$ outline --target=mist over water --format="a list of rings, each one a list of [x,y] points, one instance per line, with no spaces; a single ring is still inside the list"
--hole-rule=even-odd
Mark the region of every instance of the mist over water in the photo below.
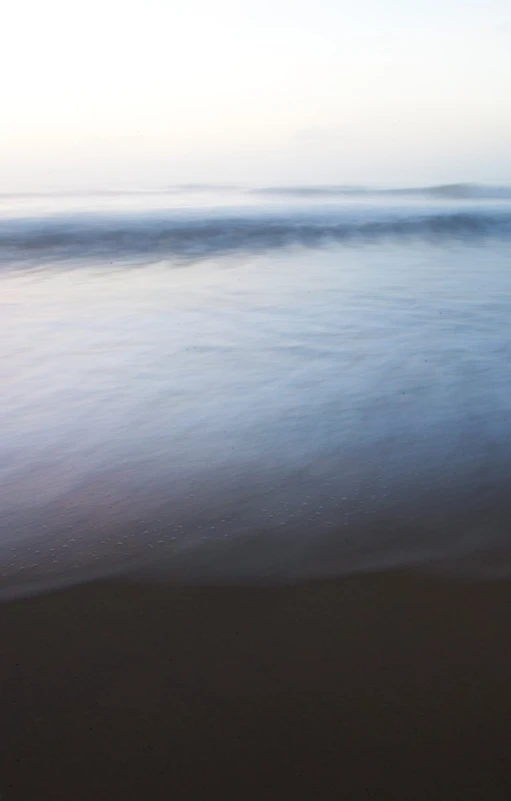
[[[511,196],[508,189],[458,185],[400,191],[322,187],[249,189],[188,187],[158,192],[4,196],[0,200],[1,361],[0,444],[0,587],[5,595],[112,571],[155,571],[187,581],[283,581],[391,566],[419,565],[466,572],[509,573],[509,549],[511,441],[508,319],[511,311]]]

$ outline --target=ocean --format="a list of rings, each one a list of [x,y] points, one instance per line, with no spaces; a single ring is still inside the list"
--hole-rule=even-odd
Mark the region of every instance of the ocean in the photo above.
[[[511,189],[463,185],[409,190],[378,190],[336,187],[246,189],[193,186],[154,191],[2,196],[0,202],[1,363],[0,442],[0,587],[6,596],[119,571],[156,571],[184,581],[284,581],[401,566],[501,574],[511,571],[509,478],[511,455],[509,314],[511,310]]]
[[[14,801],[180,799],[364,801],[505,801],[510,798],[511,622],[511,422],[510,417],[511,189],[465,185],[406,190],[341,187],[176,187],[160,191],[1,196],[0,205],[0,797]]]

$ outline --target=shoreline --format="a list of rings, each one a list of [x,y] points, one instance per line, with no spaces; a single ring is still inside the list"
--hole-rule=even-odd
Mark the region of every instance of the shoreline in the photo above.
[[[367,574],[282,586],[179,586],[164,582],[118,579],[104,580],[0,604],[0,699],[2,758],[0,793],[7,799],[161,799],[202,799],[216,796],[226,799],[341,798],[352,799],[505,799],[511,794],[511,771],[507,766],[511,727],[511,580],[487,582],[390,572]]]

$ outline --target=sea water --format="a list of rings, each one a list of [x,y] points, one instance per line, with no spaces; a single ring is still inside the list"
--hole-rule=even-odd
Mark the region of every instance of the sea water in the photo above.
[[[84,579],[102,573],[147,571],[185,581],[285,581],[386,567],[417,566],[503,574],[511,571],[511,334],[511,191],[503,188],[458,186],[394,191],[336,187],[249,189],[176,186],[164,191],[102,192],[67,195],[3,195],[0,205],[0,591],[7,595]]]

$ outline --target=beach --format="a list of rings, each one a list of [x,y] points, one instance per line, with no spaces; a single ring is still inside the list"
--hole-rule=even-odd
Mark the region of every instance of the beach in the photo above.
[[[0,197],[0,431],[0,801],[255,800],[280,799],[499,801],[510,798],[511,624],[509,345],[507,334],[511,304],[511,189],[458,186],[386,191],[328,189],[131,192]]]
[[[368,0],[352,3],[335,0],[94,0],[78,5],[60,0],[20,0],[2,5],[0,176],[0,801],[511,801],[511,6],[509,0]]]
[[[1,686],[2,797],[8,799],[47,799],[230,798],[463,799],[506,799],[511,789],[508,761],[511,700],[510,582],[485,583],[429,577],[414,572],[370,574],[280,587],[181,587],[160,582],[103,581],[3,604],[0,608]]]

